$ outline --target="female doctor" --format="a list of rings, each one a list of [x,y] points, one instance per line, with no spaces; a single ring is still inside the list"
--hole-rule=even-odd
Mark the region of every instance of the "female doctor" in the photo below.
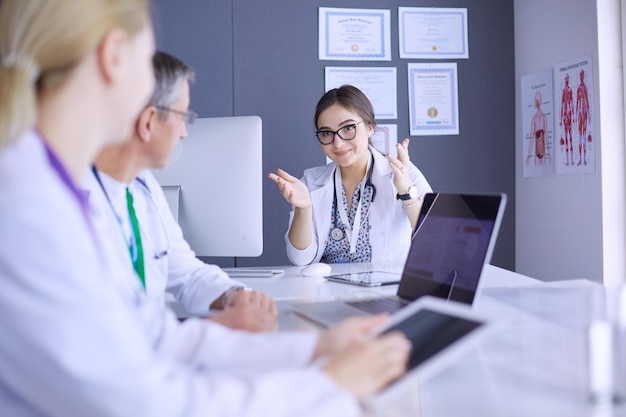
[[[326,263],[398,261],[406,259],[412,231],[416,225],[424,194],[433,191],[424,176],[410,161],[408,150],[409,139],[397,145],[398,158],[381,154],[369,143],[376,126],[373,107],[367,97],[357,87],[346,85],[326,92],[318,102],[315,116],[316,136],[324,153],[333,163],[305,170],[303,179],[299,180],[281,169],[269,174],[286,200],[294,207],[290,215],[289,229],[285,237],[288,257],[297,266],[321,261]]]
[[[180,324],[170,313],[157,329],[150,329],[150,308],[127,259],[119,261],[110,236],[99,233],[103,226],[80,187],[99,149],[129,136],[134,122],[153,90],[152,57],[155,49],[148,0],[1,0],[0,11],[0,225],[4,238],[0,245],[0,317],[12,317],[16,320],[3,320],[0,344],[0,411],[6,416],[239,416],[357,416],[360,412],[359,399],[365,398],[404,372],[411,344],[397,333],[374,339],[363,337],[375,321],[346,322],[321,334],[281,332],[261,335],[235,331],[195,318]],[[318,366],[306,366],[322,355],[328,360]]]

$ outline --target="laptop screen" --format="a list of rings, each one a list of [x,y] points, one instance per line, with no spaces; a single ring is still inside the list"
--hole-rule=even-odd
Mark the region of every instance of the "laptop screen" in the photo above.
[[[450,299],[471,304],[475,295],[484,264],[489,262],[500,220],[504,195],[472,195],[436,193],[426,195],[404,269],[403,277],[398,290],[398,295],[403,298],[414,299],[424,295],[432,295],[441,298]]]

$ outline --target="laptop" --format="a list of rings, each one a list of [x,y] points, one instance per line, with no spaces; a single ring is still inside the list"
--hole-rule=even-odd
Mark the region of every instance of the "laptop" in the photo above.
[[[375,297],[355,300],[345,299],[319,302],[297,303],[291,305],[293,312],[322,326],[331,326],[348,317],[355,316],[363,316],[385,312],[394,313],[422,296],[428,295],[448,300],[452,300],[471,305],[480,289],[481,277],[485,266],[491,258],[506,205],[506,194],[471,194],[431,193],[426,195],[401,277],[396,295]]]

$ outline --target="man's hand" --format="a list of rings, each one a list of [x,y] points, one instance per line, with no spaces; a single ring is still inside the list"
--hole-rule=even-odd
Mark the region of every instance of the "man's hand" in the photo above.
[[[396,331],[374,339],[356,341],[350,346],[339,352],[332,355],[329,360],[322,368],[336,383],[360,399],[364,399],[375,393],[406,372],[407,365],[411,349],[411,344],[401,332]]]
[[[253,332],[263,332],[275,330],[277,325],[277,318],[278,312],[274,300],[262,292],[241,290],[239,291],[231,292],[228,296],[222,311],[210,317],[209,319],[229,328]]]
[[[344,350],[349,346],[358,341],[366,339],[369,332],[383,323],[388,319],[389,315],[387,313],[366,317],[354,317],[348,318],[321,333],[313,355],[313,360],[321,356],[335,353]]]

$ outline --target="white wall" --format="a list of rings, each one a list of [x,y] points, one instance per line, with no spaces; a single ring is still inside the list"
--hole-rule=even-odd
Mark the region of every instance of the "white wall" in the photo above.
[[[599,73],[601,92],[600,100],[602,135],[604,143],[602,151],[603,225],[603,247],[604,283],[611,287],[623,282],[626,278],[626,158],[625,145],[624,82],[623,59],[624,55],[623,42],[623,30],[624,26],[623,11],[626,4],[625,0],[598,0]]]
[[[516,117],[516,271],[543,280],[554,280],[584,278],[607,283],[621,281],[625,274],[626,234],[625,221],[626,201],[625,194],[624,113],[622,79],[621,23],[620,0],[587,0],[515,0]],[[520,77],[587,54],[592,54],[594,78],[594,98],[596,141],[596,173],[588,175],[564,175],[542,178],[523,178],[522,121]]]

